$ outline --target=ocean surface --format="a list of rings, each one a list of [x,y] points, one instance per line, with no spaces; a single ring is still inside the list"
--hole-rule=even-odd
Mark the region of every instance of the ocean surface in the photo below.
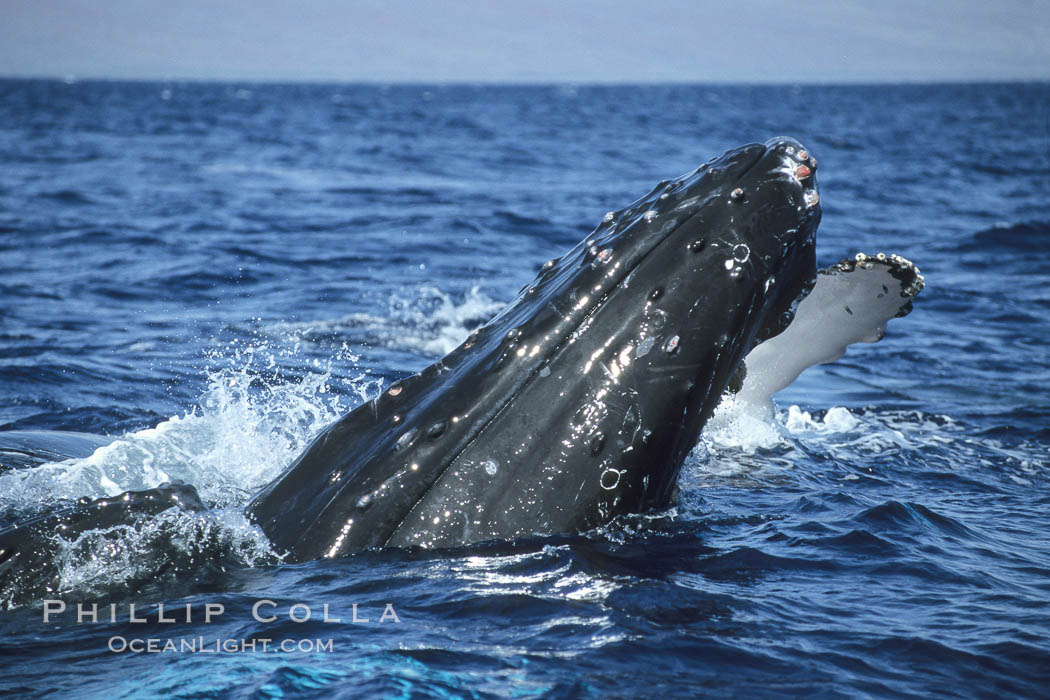
[[[385,86],[78,82],[0,80],[0,430],[70,430],[118,437],[88,457],[0,474],[0,525],[68,501],[180,480],[197,486],[207,511],[156,516],[147,527],[88,533],[60,547],[58,590],[0,612],[0,695],[94,697],[861,697],[1050,697],[1050,84],[820,87]],[[825,265],[859,252],[899,253],[919,265],[928,282],[911,315],[891,322],[883,342],[852,347],[841,361],[811,369],[778,396],[775,423],[755,425],[718,415],[687,462],[673,507],[577,536],[540,537],[444,552],[376,551],[332,561],[285,565],[239,512],[251,495],[283,470],[320,429],[388,384],[440,358],[611,211],[731,147],[777,135],[796,136],[819,160],[823,209],[817,257]],[[121,640],[200,640],[203,651],[119,651]],[[216,642],[292,639],[292,650],[215,650]],[[100,622],[76,621],[76,603],[100,605]],[[69,609],[43,624],[43,599],[61,599]],[[223,605],[224,613],[206,624],[205,605]]]

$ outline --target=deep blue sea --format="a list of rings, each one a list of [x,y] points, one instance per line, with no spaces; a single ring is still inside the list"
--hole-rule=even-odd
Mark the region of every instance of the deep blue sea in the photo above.
[[[0,512],[7,523],[66,499],[102,496],[179,480],[197,485],[208,511],[157,516],[149,527],[84,535],[60,548],[61,585],[49,595],[70,608],[44,625],[42,597],[0,613],[0,696],[133,697],[1030,697],[1050,694],[1050,85],[776,86],[388,86],[75,82],[0,80],[0,430],[71,430],[119,437],[89,457],[0,474]],[[282,471],[320,429],[388,384],[439,359],[612,210],[732,147],[778,135],[798,137],[820,161],[822,265],[859,252],[899,253],[918,264],[928,281],[910,316],[892,321],[883,342],[853,347],[839,362],[810,369],[778,398],[774,425],[711,424],[686,464],[672,508],[577,536],[539,537],[448,552],[373,551],[339,560],[283,565],[240,511],[252,494]],[[112,652],[116,640],[204,640],[212,651]],[[293,640],[292,650],[213,652],[216,641]],[[76,622],[75,604],[100,604],[100,623]],[[271,600],[272,623],[254,620],[252,605]],[[290,607],[310,606],[309,622],[290,621]],[[176,623],[158,622],[158,603],[179,614]],[[224,605],[224,614],[204,623],[207,604]],[[401,622],[379,620],[389,602]],[[129,621],[131,602],[149,622]]]

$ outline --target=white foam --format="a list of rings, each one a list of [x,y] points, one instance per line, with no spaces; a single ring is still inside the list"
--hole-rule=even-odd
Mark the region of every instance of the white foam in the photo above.
[[[704,428],[702,437],[708,444],[709,449],[718,449],[733,448],[753,452],[760,448],[770,448],[784,442],[777,423],[763,412],[754,410],[751,405],[739,403],[733,395],[725,396]]]
[[[810,413],[802,410],[798,405],[792,405],[788,409],[784,424],[785,429],[791,434],[800,434],[808,432],[816,432],[824,434],[845,433],[855,429],[861,423],[846,408],[837,406],[828,409],[821,420],[814,419]]]
[[[817,417],[796,405],[781,409],[772,404],[772,411],[756,410],[755,404],[739,402],[731,396],[725,398],[705,427],[701,440],[689,459],[690,470],[703,477],[729,477],[752,472],[757,469],[775,469],[790,468],[794,461],[769,451],[789,452],[800,445],[823,452],[848,464],[852,457],[893,449],[915,449],[918,444],[927,442],[923,429],[916,430],[914,423],[904,421],[898,426],[894,417],[877,415],[859,417],[845,407],[834,406]]]
[[[898,439],[904,439],[904,434],[899,430],[865,424],[845,407],[835,406],[825,411],[822,417],[817,418],[797,405],[791,405],[786,410],[777,408],[768,418],[765,413],[753,410],[753,405],[739,403],[731,395],[723,400],[705,427],[702,437],[708,449],[715,453],[726,450],[739,450],[753,455],[758,450],[778,447],[789,447],[793,442],[803,439],[818,437],[828,438],[832,440],[852,439],[858,435],[892,435]]]
[[[918,411],[865,410],[834,406],[821,413],[805,410],[797,405],[781,408],[774,406],[767,420],[749,404],[740,405],[729,399],[717,409],[688,460],[680,482],[683,492],[702,489],[726,478],[748,477],[794,469],[798,463],[808,464],[816,454],[850,469],[855,465],[886,463],[896,460],[937,465],[949,470],[958,459],[1002,471],[1009,470],[1018,478],[1025,479],[1032,473],[1031,462],[1024,451],[1005,447],[990,439],[976,441],[959,437],[966,430],[947,416],[923,413]],[[842,478],[848,480],[857,478],[846,473]]]
[[[354,313],[338,318],[274,324],[268,327],[269,331],[278,333],[297,332],[309,338],[319,335],[337,335],[352,332],[361,334],[361,341],[393,349],[420,354],[429,359],[436,359],[455,349],[475,327],[486,320],[504,305],[486,296],[476,285],[460,301],[433,285],[420,288],[411,298],[392,297],[386,314]]]

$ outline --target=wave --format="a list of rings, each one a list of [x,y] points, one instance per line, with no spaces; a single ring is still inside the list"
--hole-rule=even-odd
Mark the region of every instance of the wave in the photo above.
[[[970,241],[962,243],[960,249],[967,252],[992,252],[997,249],[1016,251],[1044,253],[1050,243],[1050,222],[1042,221],[1032,221],[1012,224],[1003,224],[977,232],[972,236]]]
[[[46,199],[66,205],[93,205],[98,203],[96,201],[84,193],[76,190],[63,189],[61,190],[42,192],[36,196],[42,199]]]

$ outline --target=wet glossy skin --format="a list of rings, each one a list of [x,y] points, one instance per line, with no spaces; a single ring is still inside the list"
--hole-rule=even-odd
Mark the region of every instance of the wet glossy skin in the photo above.
[[[91,500],[85,497],[75,502],[19,522],[16,526],[0,529],[0,607],[6,608],[19,602],[54,594],[60,587],[63,541],[71,542],[87,531],[114,527],[119,525],[132,526],[142,518],[161,513],[173,507],[188,511],[199,511],[205,508],[193,486],[182,484],[164,484],[158,487],[141,491],[129,491],[119,495]],[[73,445],[86,439],[78,434]]]
[[[608,214],[596,230],[561,259],[546,264],[533,284],[455,351],[417,375],[404,380],[326,429],[286,472],[255,498],[246,511],[293,560],[337,556],[375,545],[441,547],[528,534],[580,531],[603,523],[618,515],[667,505],[681,467],[740,360],[757,340],[782,329],[815,275],[814,236],[820,216],[813,159],[792,139],[778,139],[734,150],[673,182],[665,182],[624,210]]]

